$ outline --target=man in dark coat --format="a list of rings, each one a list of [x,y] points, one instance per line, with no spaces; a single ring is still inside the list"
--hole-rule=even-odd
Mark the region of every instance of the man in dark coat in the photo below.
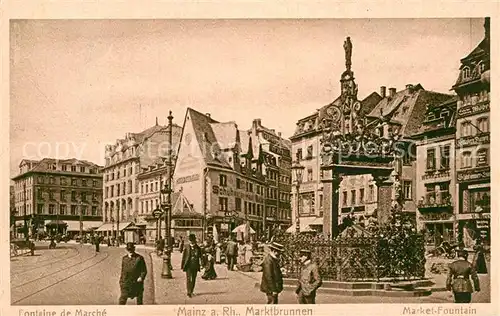
[[[202,257],[202,252],[201,248],[197,245],[196,238],[195,234],[189,234],[189,244],[185,246],[182,257],[181,266],[182,270],[186,272],[186,281],[187,293],[188,297],[192,297],[193,295],[194,288],[197,274],[200,270]]]
[[[102,236],[96,235],[94,240],[95,246],[96,253],[97,252],[99,252],[99,249],[102,238],[100,237]]]
[[[479,279],[473,265],[467,261],[468,253],[466,250],[459,250],[457,253],[459,259],[449,265],[449,272],[446,283],[446,290],[453,291],[455,303],[471,303],[471,294],[473,291],[471,280],[471,277],[474,284],[474,288],[478,293],[480,290]]]
[[[234,237],[230,237],[232,238],[227,242],[226,249],[226,258],[228,270],[233,270],[238,252],[238,244],[234,241]]]
[[[298,280],[298,285],[296,291],[295,291],[298,297],[299,304],[315,304],[316,293],[317,289],[321,286],[322,282],[318,267],[316,263],[311,260],[311,251],[307,250],[300,250],[300,260],[302,264],[301,273]]]
[[[266,293],[267,299],[267,304],[278,304],[278,297],[279,293],[283,290],[283,279],[281,270],[280,265],[278,261],[278,254],[283,251],[283,245],[274,242],[269,245],[269,252],[264,259],[262,263],[262,278],[260,286],[260,291]]]
[[[126,249],[129,253],[122,258],[122,268],[120,280],[120,290],[121,292],[119,300],[119,305],[125,305],[128,298],[137,298],[137,305],[142,305],[143,303],[144,280],[147,273],[147,269],[145,261],[143,257],[135,252],[135,244],[130,242],[126,244]]]

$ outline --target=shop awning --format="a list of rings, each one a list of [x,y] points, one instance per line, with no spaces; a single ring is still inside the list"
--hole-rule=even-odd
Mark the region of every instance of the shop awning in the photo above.
[[[95,228],[99,227],[102,224],[99,222],[83,222],[83,230],[86,231]],[[69,221],[68,224],[67,231],[79,231],[80,229],[80,222],[78,221]]]
[[[68,225],[67,223],[61,220],[55,220],[51,221],[44,225],[47,227],[59,226],[64,227]]]
[[[311,228],[309,224],[301,221],[299,227],[300,225],[300,232],[315,232],[315,230]],[[296,232],[296,226],[294,223],[293,225],[289,227],[286,231],[288,233],[292,233],[292,234]]]
[[[116,223],[105,223],[96,230],[97,231],[110,231],[117,230],[117,226]],[[132,224],[133,224],[132,222],[128,222],[122,223],[120,221],[119,228],[120,231],[126,228]]]

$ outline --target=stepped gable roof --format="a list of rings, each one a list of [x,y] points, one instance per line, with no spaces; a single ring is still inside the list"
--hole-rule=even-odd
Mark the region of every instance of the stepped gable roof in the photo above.
[[[206,115],[199,112],[191,108],[187,108],[187,113],[191,117],[191,121],[194,131],[196,139],[200,147],[201,152],[205,163],[222,167],[226,168],[230,168],[230,166],[225,160],[221,159],[220,161],[215,159],[212,150],[213,150],[212,145],[217,148],[217,139],[211,124],[217,124],[219,122]]]
[[[415,136],[431,132],[450,128],[454,128],[456,125],[456,121],[455,117],[456,115],[458,97],[454,96],[444,102],[432,104],[428,104],[426,113],[426,117],[428,117],[434,113],[435,118],[430,120],[426,118],[418,130],[418,134],[414,135]],[[442,117],[441,113],[446,110],[449,114],[447,117]]]

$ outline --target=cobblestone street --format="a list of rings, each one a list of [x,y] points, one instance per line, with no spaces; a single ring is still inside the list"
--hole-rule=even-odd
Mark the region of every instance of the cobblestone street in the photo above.
[[[46,243],[37,243],[36,255],[15,257],[11,261],[11,301],[13,305],[116,305],[119,295],[118,283],[120,270],[121,258],[125,253],[125,248],[102,247],[100,252],[96,254],[93,246],[68,243],[58,244],[57,248],[49,250]],[[144,256],[149,269],[145,285],[144,304],[161,304],[265,304],[266,298],[257,286],[260,282],[261,273],[245,273],[238,271],[228,271],[224,264],[216,265],[217,279],[208,281],[201,279],[202,271],[198,275],[194,296],[190,298],[186,296],[185,273],[180,270],[181,253],[175,251],[172,255],[173,279],[161,279],[162,261],[150,248],[138,246],[137,252]],[[435,288],[442,291],[433,291],[432,295],[425,297],[386,297],[366,296],[358,297],[318,293],[317,304],[368,303],[443,303],[452,302],[452,293],[443,290],[446,274],[436,275],[427,274],[436,282]],[[473,294],[473,302],[479,303],[490,302],[490,284],[489,275],[480,275],[481,292]],[[282,292],[279,297],[279,304],[296,304],[295,292],[288,290]],[[429,265],[436,261],[446,263],[450,260],[442,259],[429,259]],[[129,300],[127,304],[135,304],[135,300]]]

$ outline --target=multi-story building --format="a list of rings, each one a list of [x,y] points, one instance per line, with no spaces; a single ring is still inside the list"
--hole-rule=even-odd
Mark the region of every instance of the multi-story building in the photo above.
[[[80,230],[80,222],[84,231],[101,226],[102,216],[102,167],[87,161],[74,159],[60,160],[46,158],[39,161],[33,160],[22,160],[19,166],[19,175],[13,178],[15,195],[16,226],[24,227],[25,223],[30,235],[43,232],[77,234]]]
[[[174,181],[177,191],[182,190],[183,194],[192,204],[192,209],[203,217],[203,222],[207,232],[214,227],[221,236],[227,236],[237,225],[247,222],[259,234],[264,234],[267,230],[266,219],[270,223],[281,223],[290,214],[285,211],[278,212],[279,183],[268,185],[267,172],[274,171],[272,179],[283,176],[283,182],[286,182],[287,172],[278,167],[286,168],[287,157],[283,158],[284,164],[280,164],[281,156],[286,156],[286,142],[270,130],[263,127],[256,120],[251,130],[241,132],[235,122],[219,122],[211,118],[210,114],[203,114],[188,107],[185,118],[174,175]],[[266,204],[268,200],[277,202],[270,207],[276,207],[276,213],[266,217]],[[286,211],[286,202],[282,201],[282,209]],[[195,230],[199,232],[199,227],[191,227]],[[266,146],[270,151],[263,150]],[[287,190],[282,185],[281,190]]]
[[[16,213],[15,198],[15,190],[14,185],[10,185],[9,188],[9,192],[10,200],[9,198],[10,204],[9,202],[10,212],[10,224],[9,224],[11,235],[9,236],[14,237],[15,235],[15,228],[16,230],[15,221],[16,223],[15,217]]]
[[[138,174],[137,179],[139,182],[139,188],[140,194],[139,199],[138,222],[136,225],[142,227],[144,230],[144,234],[148,242],[154,241],[157,237],[156,235],[157,225],[157,219],[153,216],[153,212],[158,209],[160,209],[160,191],[165,185],[168,174],[167,166],[165,158],[158,158],[155,162],[146,167],[142,167],[142,171]]]
[[[154,126],[139,133],[127,133],[124,139],[118,139],[114,145],[107,145],[105,155],[105,166],[103,170],[104,184],[104,224],[98,230],[109,236],[116,231],[120,233],[120,237],[124,240],[123,230],[133,223],[145,226],[140,217],[141,212],[139,199],[141,194],[138,176],[142,171],[142,167],[148,168],[159,158],[166,156],[169,149],[176,148],[181,134],[181,128],[173,123],[172,130],[173,147],[168,143],[168,127],[159,125],[157,120]],[[138,231],[139,235],[144,233],[145,227]]]
[[[291,143],[289,140],[282,138],[281,133],[263,126],[261,119],[255,119],[252,124],[252,128],[248,131],[253,139],[257,140],[264,162],[263,169],[266,179],[266,190],[265,213],[263,224],[268,230],[269,235],[273,231],[285,229],[291,224],[291,165],[292,161],[291,154]]]
[[[414,192],[415,184],[415,150],[410,137],[417,132],[422,122],[427,104],[444,102],[453,96],[426,90],[419,84],[407,84],[404,90],[399,91],[395,88],[391,88],[381,87],[380,94],[373,92],[362,101],[357,100],[357,86],[354,80],[354,74],[351,70],[350,50],[350,38],[344,44],[346,51],[346,70],[341,76],[341,95],[331,103],[318,110],[312,115],[298,121],[295,134],[291,137],[293,153],[305,169],[299,188],[299,214],[301,231],[312,230],[320,231],[323,224],[323,232],[328,235],[333,234],[331,221],[337,220],[337,224],[342,223],[345,217],[355,218],[361,225],[374,215],[380,206],[376,182],[372,177],[378,157],[374,157],[373,161],[351,161],[346,165],[340,160],[334,163],[338,166],[335,170],[345,169],[350,165],[348,173],[340,174],[337,196],[332,199],[332,192],[327,192],[329,197],[328,205],[335,210],[323,210],[324,184],[323,173],[320,156],[322,149],[321,141],[326,134],[330,138],[340,137],[349,144],[352,156],[359,155],[366,144],[372,142],[388,142],[395,141],[403,147],[397,150],[403,154],[396,158],[392,167],[394,171],[390,176],[394,184],[390,199],[394,202],[400,198],[397,192],[402,191],[402,211],[415,215],[416,207]],[[338,210],[336,203],[330,204],[338,198]],[[295,188],[292,200],[296,200]],[[360,167],[353,170],[353,165]]]
[[[457,98],[453,98],[441,104],[428,104],[424,120],[417,134],[413,135],[417,148],[416,175],[416,197],[418,210],[417,215],[417,229],[425,231],[426,243],[437,245],[444,241],[454,242],[455,238],[455,228],[456,220],[454,210],[456,180],[455,173],[455,130]]]
[[[325,210],[323,203],[323,189],[321,165],[321,144],[322,132],[321,121],[322,113],[326,111],[331,105],[338,105],[341,101],[339,96],[336,100],[318,110],[313,114],[298,121],[294,135],[290,138],[292,145],[293,161],[299,161],[304,168],[303,177],[299,187],[300,194],[299,197],[299,222],[301,231],[323,231],[323,218]],[[363,114],[368,114],[381,99],[380,95],[375,92],[361,101]],[[345,191],[347,186],[351,192],[352,181],[347,178],[341,182],[341,191]],[[297,198],[296,185],[292,186],[292,202],[294,211],[297,206],[296,198]],[[339,203],[339,208],[341,208],[349,206],[349,212],[357,202],[351,203],[346,200],[345,203]],[[295,223],[296,216],[296,212],[292,212],[292,222]],[[293,174],[293,184],[297,180]],[[289,231],[293,231],[295,227],[291,227]],[[368,175],[362,179],[368,180]]]
[[[457,182],[457,193],[458,198],[455,205],[457,211],[459,239],[463,240],[467,247],[472,246],[476,240],[480,238],[486,243],[490,242],[490,122],[490,31],[489,18],[485,18],[485,37],[475,49],[467,56],[461,60],[460,72],[456,82],[453,87],[459,98],[457,103],[456,144],[457,170],[456,174]]]

